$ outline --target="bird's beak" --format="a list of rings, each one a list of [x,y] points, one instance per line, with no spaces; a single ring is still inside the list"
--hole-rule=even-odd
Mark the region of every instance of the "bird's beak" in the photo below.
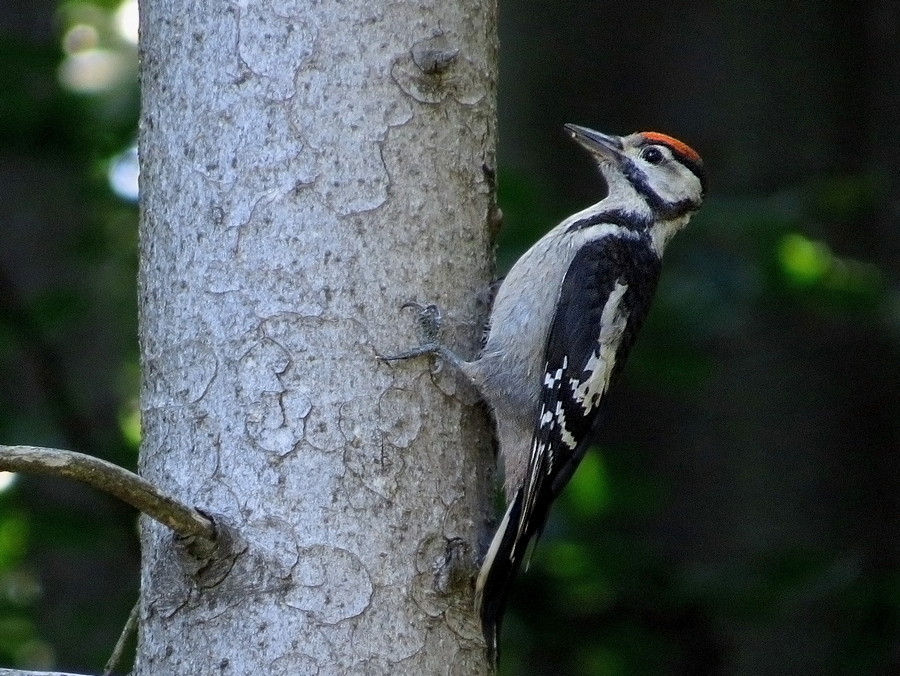
[[[566,123],[564,127],[580,145],[584,147],[593,154],[608,159],[613,160],[617,158],[621,155],[623,149],[623,145],[620,137],[603,134],[588,128],[573,124]]]

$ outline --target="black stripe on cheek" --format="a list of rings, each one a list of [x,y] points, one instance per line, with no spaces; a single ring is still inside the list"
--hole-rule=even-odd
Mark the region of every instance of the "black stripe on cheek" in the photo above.
[[[613,225],[634,231],[640,231],[649,229],[653,223],[653,219],[635,213],[617,209],[613,209],[596,213],[573,223],[567,228],[566,233],[572,233],[590,227],[603,224]]]
[[[680,200],[676,202],[669,202],[662,199],[651,187],[647,175],[630,160],[623,157],[620,161],[620,168],[627,179],[639,194],[642,195],[655,214],[663,219],[668,219],[680,216],[697,209],[698,205],[689,200]]]

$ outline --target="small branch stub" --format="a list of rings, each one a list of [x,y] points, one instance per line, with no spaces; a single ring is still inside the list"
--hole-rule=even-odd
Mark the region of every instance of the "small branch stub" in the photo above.
[[[460,50],[451,47],[445,36],[443,34],[418,42],[412,47],[411,54],[414,62],[422,72],[428,75],[438,75],[449,69],[456,60]]]
[[[208,588],[213,587],[223,580],[231,570],[237,558],[248,549],[248,543],[233,526],[228,523],[223,515],[209,515],[216,525],[216,539],[211,541],[201,537],[176,535],[174,539],[176,557],[183,570],[201,587]]]
[[[472,581],[477,573],[477,567],[473,567],[473,561],[470,549],[466,542],[461,538],[456,537],[446,540],[443,556],[434,562],[434,588],[436,592],[443,594],[450,594],[455,589],[461,589],[471,585]]]

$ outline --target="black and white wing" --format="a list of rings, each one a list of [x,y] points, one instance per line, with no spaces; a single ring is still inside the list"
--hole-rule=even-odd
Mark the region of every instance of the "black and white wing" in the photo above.
[[[531,451],[524,482],[513,497],[482,566],[477,585],[476,599],[488,648],[496,658],[497,641],[508,590],[525,557],[529,544],[542,531],[551,505],[572,476],[590,444],[598,414],[602,410],[608,390],[620,372],[648,308],[659,277],[661,261],[651,246],[648,236],[631,231],[630,236],[603,236],[581,247],[571,263],[562,284],[545,351],[546,365]]]

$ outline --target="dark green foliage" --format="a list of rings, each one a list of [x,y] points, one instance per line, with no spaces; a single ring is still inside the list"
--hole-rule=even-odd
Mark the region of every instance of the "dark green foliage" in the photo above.
[[[62,33],[76,21],[63,10],[56,14],[58,31],[28,32],[57,13],[55,5],[14,6],[0,11],[0,341],[0,443],[58,446],[96,455],[131,468],[137,462],[132,420],[136,391],[136,207],[115,197],[107,182],[107,159],[133,142],[137,111],[137,84],[134,78],[105,93],[85,95],[65,90],[58,78]],[[0,493],[0,666],[100,671],[137,596],[136,514],[116,501],[76,484],[22,476]]]

